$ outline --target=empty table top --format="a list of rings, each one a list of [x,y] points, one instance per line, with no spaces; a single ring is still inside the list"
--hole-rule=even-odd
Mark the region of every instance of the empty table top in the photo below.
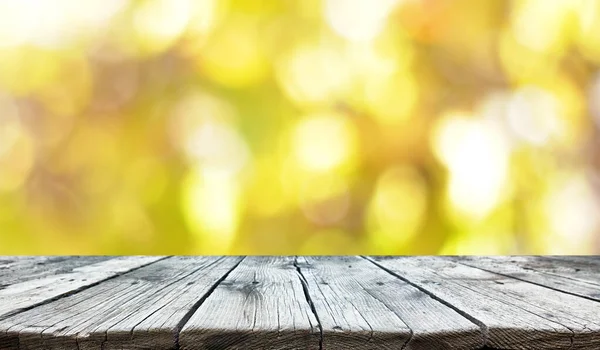
[[[600,349],[600,257],[379,257],[337,256],[333,257],[239,256],[67,256],[0,256],[0,349],[102,349],[413,349]]]

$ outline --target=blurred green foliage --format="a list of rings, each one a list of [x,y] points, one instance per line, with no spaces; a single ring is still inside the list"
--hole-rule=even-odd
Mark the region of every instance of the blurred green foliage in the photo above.
[[[0,254],[584,254],[600,252],[598,126],[600,122],[600,3],[595,0],[485,0],[304,0],[300,1],[216,0],[54,0],[0,1]]]

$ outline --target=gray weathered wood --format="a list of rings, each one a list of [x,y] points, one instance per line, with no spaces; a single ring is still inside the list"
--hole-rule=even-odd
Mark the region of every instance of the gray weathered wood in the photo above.
[[[89,265],[74,267],[68,265],[66,270],[57,270],[55,274],[47,274],[37,278],[30,279],[9,285],[0,290],[0,318],[5,316],[72,292],[126,272],[154,262],[162,257],[132,256],[130,257],[120,257],[102,261]],[[12,280],[18,281],[19,277],[13,277]]]
[[[47,349],[103,349],[170,349],[176,347],[177,337],[180,325],[195,309],[197,303],[230,271],[237,265],[242,258],[234,257],[172,257],[112,279],[77,293],[0,321],[0,329],[8,330],[4,336],[8,345],[17,343],[20,349],[42,348]]]
[[[33,279],[40,279],[44,277],[58,274],[71,272],[75,268],[100,262],[114,258],[109,256],[0,256],[0,289],[4,289],[10,285],[27,281]]]
[[[580,256],[570,255],[572,256],[566,255],[549,255],[545,256],[542,256],[546,259],[549,259],[559,261],[568,261],[581,263],[586,264],[600,264],[600,256]]]
[[[547,258],[534,256],[516,256],[512,257],[500,256],[494,256],[492,257],[459,257],[453,258],[458,262],[465,265],[474,267],[544,286],[564,292],[600,301],[600,266],[583,261],[563,261],[559,264],[552,260]]]
[[[600,349],[600,258],[555,256],[536,257],[345,257],[0,257],[0,336],[0,350],[34,350],[75,349],[79,350],[206,349],[276,349],[280,350],[329,349],[472,350],[491,349]]]
[[[487,343],[490,347],[505,349],[597,349],[600,345],[600,340],[597,335],[600,331],[600,303],[560,292],[533,284],[456,263],[440,257],[416,257],[414,258],[374,258],[379,264],[460,310],[487,327]]]
[[[318,323],[306,299],[300,277],[293,263],[293,258],[285,257],[247,257],[214,291],[200,306],[183,328],[179,337],[179,343],[182,349],[301,349],[314,350],[318,349],[320,340]]]
[[[298,259],[300,271],[306,278],[309,293],[323,330],[323,349],[405,349],[409,350],[464,349],[476,349],[484,346],[484,337],[481,328],[465,318],[455,311],[409,284],[391,275],[370,262],[358,257],[303,257]]]

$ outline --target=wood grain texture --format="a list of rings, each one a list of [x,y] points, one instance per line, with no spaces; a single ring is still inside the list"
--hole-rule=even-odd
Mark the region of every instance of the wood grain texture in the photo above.
[[[396,349],[404,350],[563,349],[600,349],[600,257],[536,257],[195,257],[0,257],[0,331],[0,350],[58,350],[227,349],[329,350]]]
[[[179,338],[180,349],[241,349],[301,349],[314,350],[319,349],[319,326],[304,293],[301,277],[294,266],[294,259],[289,257],[247,257],[214,291],[199,307],[182,329]]]
[[[5,343],[14,343],[18,340],[18,349],[165,349],[175,348],[180,324],[194,309],[197,302],[227,273],[237,265],[241,259],[237,257],[173,257],[122,275],[77,293],[0,321],[0,329],[4,330]]]
[[[35,279],[40,279],[49,276],[71,272],[75,268],[108,260],[115,257],[105,256],[0,256],[0,290],[5,288],[12,284],[20,283]]]
[[[542,256],[546,259],[549,259],[559,261],[569,261],[578,263],[589,264],[600,264],[600,256],[589,256],[591,255],[584,256],[570,255],[572,256],[566,255],[550,255],[546,256]]]
[[[456,263],[442,257],[415,257],[413,258],[374,258],[379,264],[463,312],[487,327],[487,345],[494,348],[507,349],[596,349],[600,347],[599,328],[600,303],[560,292],[533,284]]]
[[[427,294],[381,269],[370,262],[358,257],[300,257],[298,263],[301,273],[305,276],[310,296],[323,329],[323,349],[396,349],[419,350],[464,349],[478,349],[484,345],[484,337],[481,328],[468,320],[452,309],[433,299]]]
[[[565,260],[558,264],[553,259],[535,256],[516,256],[512,257],[500,256],[489,257],[481,256],[479,257],[456,257],[452,259],[465,265],[474,267],[543,286],[571,294],[600,301],[600,265],[589,260]]]
[[[16,282],[0,289],[0,318],[12,314],[66,294],[74,292],[107,279],[154,262],[163,257],[131,256],[129,257],[121,257],[105,260],[92,264],[75,267],[70,259],[66,260],[65,269],[57,269],[54,274],[43,274],[38,278],[25,278],[22,282],[20,277],[15,276],[10,279]]]

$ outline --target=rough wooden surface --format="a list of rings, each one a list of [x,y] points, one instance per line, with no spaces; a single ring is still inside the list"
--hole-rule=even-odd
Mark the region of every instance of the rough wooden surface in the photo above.
[[[496,256],[494,257],[458,257],[454,259],[462,264],[521,280],[582,297],[600,301],[600,260],[561,259],[559,264],[555,259],[548,257],[530,257],[526,256],[510,257]]]
[[[10,276],[3,276],[0,284],[4,285],[0,292],[0,317],[5,316],[32,307],[49,300],[68,294],[131,270],[141,267],[161,259],[161,257],[120,257],[112,259],[100,260],[73,257],[62,260],[63,268],[54,268],[51,258],[29,259],[21,264],[8,264],[4,272]],[[24,272],[30,264],[39,267],[38,263],[43,263],[48,260],[50,264],[48,269],[36,273],[33,266],[29,272]]]
[[[348,348],[369,349],[463,349],[481,348],[484,344],[484,335],[479,327],[452,309],[432,298],[427,294],[381,269],[375,269],[372,263],[364,259],[356,257],[298,257],[301,272],[306,277],[309,293],[313,301],[323,329],[323,344],[326,349]]]
[[[470,349],[600,349],[600,257],[529,256],[509,257],[239,257],[97,257],[0,257],[0,350],[75,349],[79,350],[146,349],[297,349],[401,349],[413,350]]]
[[[600,338],[596,336],[600,331],[597,324],[600,313],[600,305],[596,302],[523,281],[453,262],[447,259],[434,257],[418,257],[414,258],[374,259],[383,267],[407,280],[459,310],[476,322],[487,328],[487,344],[493,348],[506,349],[598,349]]]
[[[193,311],[194,305],[218,283],[224,275],[234,268],[241,259],[230,257],[173,257],[122,275],[74,294],[15,315],[0,322],[8,338],[17,338],[21,347],[59,349],[65,348],[94,349],[151,348],[155,346],[166,349],[175,347],[180,321],[184,319],[189,311]]]
[[[180,337],[181,349],[303,349],[312,350],[319,349],[319,329],[317,320],[305,296],[303,286],[293,263],[293,257],[246,257],[242,263],[221,283],[192,316],[182,330]]]
[[[108,256],[78,256],[74,257],[54,256],[2,256],[0,259],[0,290],[12,285],[34,279],[40,279],[45,277],[59,274],[72,272],[74,268],[101,262],[112,259]]]

